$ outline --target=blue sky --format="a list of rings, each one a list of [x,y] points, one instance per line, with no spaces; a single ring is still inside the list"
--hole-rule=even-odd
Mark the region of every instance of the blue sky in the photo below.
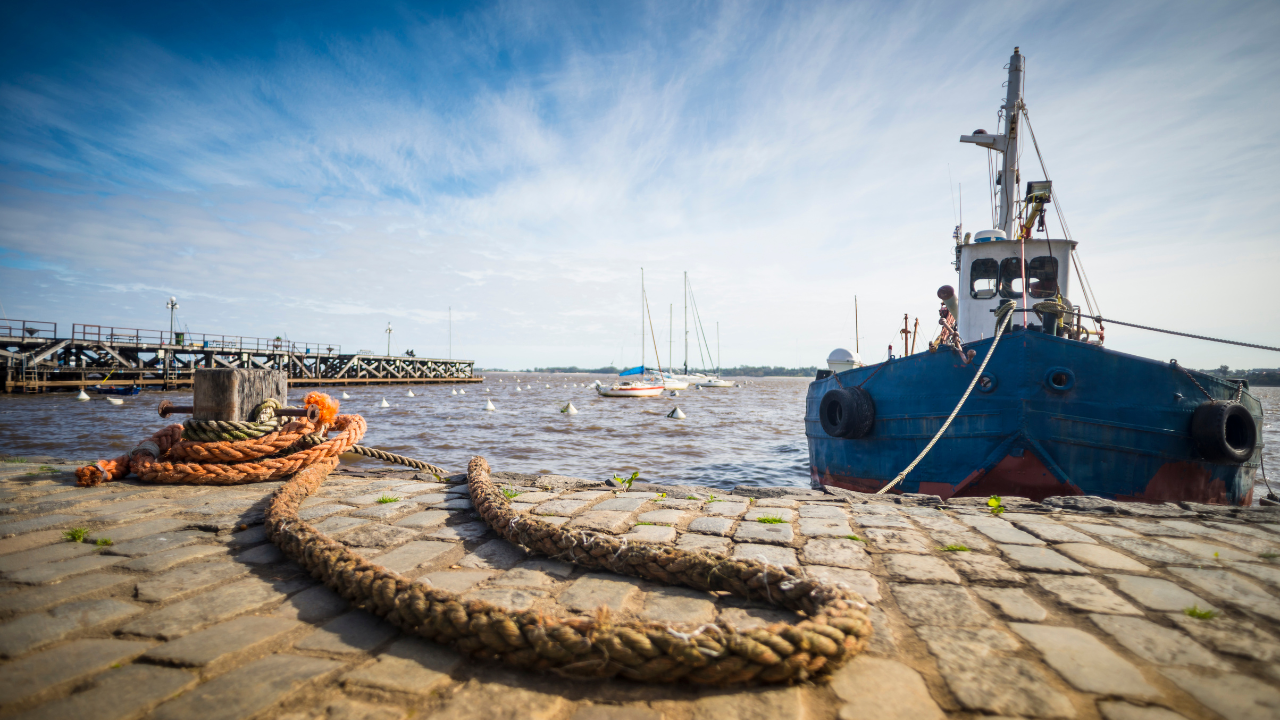
[[[719,321],[723,364],[819,365],[834,346],[853,346],[853,295],[859,299],[863,356],[879,360],[907,312],[932,331],[938,285],[955,282],[949,237],[956,220],[952,183],[962,185],[966,229],[989,225],[985,152],[956,141],[979,126],[994,131],[1008,57],[1015,44],[1028,56],[1027,100],[1034,127],[1103,313],[1124,320],[1270,344],[1280,337],[1280,317],[1269,309],[1280,265],[1280,82],[1280,6],[1273,3],[601,3],[364,4],[90,3],[5,8],[0,30],[0,302],[10,318],[165,328],[169,295],[179,296],[179,320],[192,331],[267,336],[384,350],[389,320],[395,349],[444,356],[452,306],[453,354],[489,367],[632,364],[639,360],[639,268],[643,266],[664,362],[669,304],[680,336],[681,272],[689,271],[709,335]],[[1276,367],[1275,354],[1181,340],[1113,326],[1108,346],[1196,366]],[[1023,156],[1024,179],[1039,175],[1031,154]]]

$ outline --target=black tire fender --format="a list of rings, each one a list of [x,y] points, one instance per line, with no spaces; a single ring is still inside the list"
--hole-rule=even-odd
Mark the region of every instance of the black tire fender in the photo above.
[[[1228,401],[1209,401],[1198,406],[1192,415],[1191,436],[1202,456],[1211,461],[1237,463],[1242,463],[1250,459],[1254,453],[1257,442],[1257,423],[1246,407],[1239,403]]]
[[[870,395],[867,391],[859,387],[851,388],[836,388],[825,394],[820,402],[819,417],[823,429],[830,437],[856,439],[866,436],[873,428],[875,416],[875,407]]]

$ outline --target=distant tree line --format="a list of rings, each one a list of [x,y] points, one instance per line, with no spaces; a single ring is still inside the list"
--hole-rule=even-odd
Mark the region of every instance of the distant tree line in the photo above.
[[[720,376],[751,377],[781,376],[788,377],[808,377],[816,374],[817,367],[799,368],[790,368],[775,366],[741,366],[730,368],[721,368]],[[573,366],[566,367],[539,367],[524,372],[557,373],[586,373],[617,374],[621,370],[612,366],[592,369]]]
[[[1232,369],[1224,364],[1218,368],[1210,370],[1202,370],[1202,372],[1224,378],[1243,378],[1252,386],[1280,386],[1280,369]]]

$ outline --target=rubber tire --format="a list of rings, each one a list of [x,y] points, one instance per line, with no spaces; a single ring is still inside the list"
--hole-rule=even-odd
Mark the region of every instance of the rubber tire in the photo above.
[[[831,437],[855,439],[866,436],[873,428],[875,416],[875,407],[870,395],[866,390],[858,387],[852,388],[837,388],[824,395],[820,403],[819,418],[824,431]]]
[[[1207,460],[1218,462],[1243,463],[1253,456],[1257,442],[1257,422],[1244,405],[1229,401],[1209,401],[1197,407],[1192,417],[1191,433],[1192,438],[1201,454]]]

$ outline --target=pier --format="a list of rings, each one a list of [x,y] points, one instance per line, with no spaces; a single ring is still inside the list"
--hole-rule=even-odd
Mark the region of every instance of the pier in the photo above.
[[[340,345],[243,336],[176,332],[73,323],[69,336],[62,337],[55,322],[0,319],[0,357],[3,361],[3,391],[7,393],[38,393],[59,390],[73,391],[104,383],[119,387],[137,386],[159,389],[190,387],[196,368],[260,368],[286,371],[291,386],[406,385],[477,383],[484,379],[473,374],[474,360],[447,359],[381,355],[364,352],[344,353]]]

